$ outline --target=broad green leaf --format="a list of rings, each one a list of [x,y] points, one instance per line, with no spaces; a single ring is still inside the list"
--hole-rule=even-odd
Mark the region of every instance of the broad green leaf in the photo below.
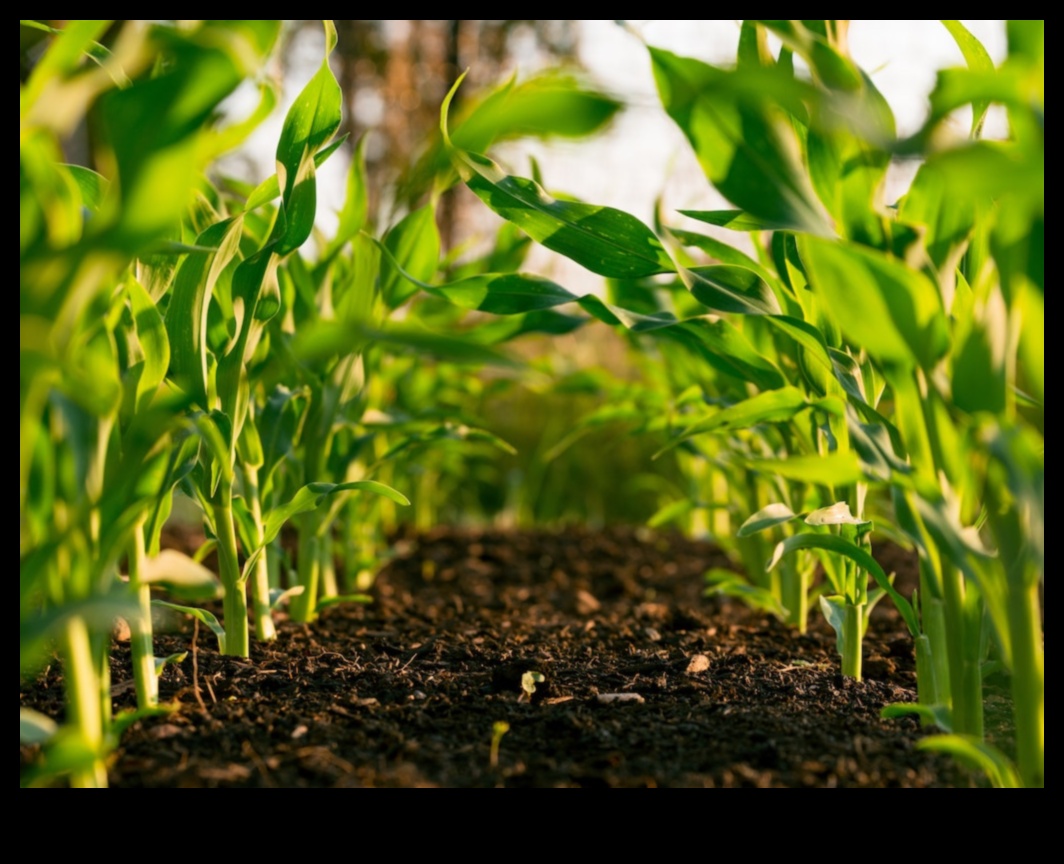
[[[306,155],[314,156],[334,135],[342,120],[342,93],[330,66],[329,59],[336,45],[337,37],[335,26],[331,20],[324,20],[326,39],[325,56],[319,69],[294,102],[286,117],[278,145],[276,157],[279,165],[279,176],[283,173],[284,181],[278,183],[287,202],[295,186]]]
[[[328,259],[332,257],[346,244],[356,237],[366,224],[369,214],[369,192],[365,158],[365,147],[367,139],[364,135],[355,148],[352,157],[347,177],[345,202],[340,212],[335,236],[331,239],[324,257]]]
[[[425,290],[437,296],[442,297],[463,308],[499,315],[513,315],[548,309],[575,301],[579,298],[557,284],[541,277],[515,273],[511,274],[488,274],[476,276],[439,286],[426,286]]]
[[[831,235],[830,227],[802,165],[800,144],[786,112],[779,107],[782,102],[795,103],[797,84],[782,73],[767,69],[747,69],[732,73],[660,49],[650,48],[655,78],[663,106],[690,141],[707,176],[727,199],[750,215],[771,225],[807,231],[814,234]]]
[[[160,551],[158,556],[145,560],[140,576],[142,583],[150,585],[160,585],[176,595],[189,600],[204,600],[216,598],[221,595],[221,585],[215,574],[183,553],[170,549]]]
[[[709,309],[719,312],[752,315],[780,315],[782,311],[771,287],[754,271],[743,267],[726,265],[680,269],[681,277],[695,298]]]
[[[499,166],[485,156],[456,148],[449,139],[447,112],[461,79],[450,92],[441,109],[441,130],[452,160],[464,182],[491,209],[503,218],[513,223],[538,242],[598,274],[609,278],[632,279],[673,272],[675,266],[658,239],[648,227],[630,214],[610,208],[554,199],[532,180],[506,175]]]
[[[889,705],[881,711],[881,717],[888,720],[903,719],[911,717],[917,717],[925,727],[934,727],[945,733],[951,733],[953,728],[952,713],[948,706],[930,706],[912,703]]]
[[[284,199],[284,233],[277,245],[276,254],[282,257],[287,256],[303,245],[313,232],[317,208],[317,189],[315,160],[313,155],[309,150],[297,167],[291,186]]]
[[[262,546],[266,546],[274,541],[285,524],[296,516],[313,511],[327,503],[330,498],[338,494],[349,492],[366,492],[386,498],[402,506],[409,506],[409,500],[399,492],[381,483],[373,481],[360,481],[341,484],[312,483],[300,490],[291,501],[271,511],[265,515]]]
[[[385,235],[383,245],[387,252],[382,266],[381,295],[391,309],[397,309],[435,276],[439,263],[441,241],[436,222],[434,205],[430,204],[409,214]]]
[[[165,321],[171,350],[170,377],[193,397],[200,407],[206,408],[208,404],[208,353],[207,334],[209,309],[215,286],[222,272],[237,254],[241,232],[241,220],[235,219],[217,223],[199,237],[196,245],[217,250],[216,252],[195,252],[188,255],[178,271]]]
[[[152,607],[168,609],[194,618],[207,627],[215,636],[217,640],[219,653],[224,655],[226,648],[226,633],[222,625],[212,613],[201,609],[173,604],[159,600],[152,600]]]
[[[154,663],[156,676],[161,676],[167,666],[183,664],[188,656],[187,651],[170,655],[166,657],[154,657]]]
[[[777,503],[768,506],[752,516],[742,525],[737,534],[738,538],[746,538],[792,521],[798,517],[787,505]]]
[[[700,249],[721,264],[734,266],[754,272],[766,283],[776,282],[775,277],[760,264],[738,249],[712,237],[692,232],[669,227],[667,229],[668,234],[687,247]]]
[[[56,734],[59,730],[58,724],[50,718],[31,709],[24,708],[20,710],[20,743],[24,746],[39,746],[47,744]]]
[[[656,455],[659,456],[683,442],[699,435],[722,432],[729,433],[736,430],[749,428],[765,423],[780,423],[788,421],[811,406],[804,394],[795,388],[786,387],[780,390],[764,393],[720,411],[690,427]]]
[[[785,229],[791,227],[786,224],[774,222],[754,216],[741,210],[700,211],[688,210],[680,210],[681,214],[701,222],[739,232],[754,232]]]
[[[101,174],[79,165],[65,165],[66,169],[73,177],[80,191],[83,205],[90,211],[95,212],[99,210],[104,196],[109,186],[108,181]]]
[[[215,158],[235,149],[245,142],[272,113],[276,107],[278,99],[277,88],[269,81],[259,84],[259,101],[254,111],[247,117],[217,132],[210,141],[210,155]]]
[[[914,638],[919,635],[920,630],[915,613],[910,603],[899,594],[882,568],[866,550],[853,544],[839,536],[818,534],[799,534],[789,538],[779,544],[767,569],[772,571],[785,556],[804,550],[821,550],[849,559],[871,575],[881,590],[890,596]]]
[[[270,607],[272,611],[277,611],[295,597],[300,596],[306,591],[305,586],[300,585],[286,590],[280,589],[271,589],[269,596]]]
[[[767,474],[777,474],[788,480],[832,487],[840,487],[854,485],[862,480],[862,476],[855,453],[835,453],[824,456],[800,456],[787,459],[767,460],[756,459],[745,462],[750,469]]]
[[[922,273],[870,249],[804,237],[800,246],[813,289],[823,300],[831,316],[838,322],[848,339],[864,348],[878,361],[933,368],[949,349],[949,333],[940,295],[935,285]]]
[[[805,519],[806,524],[816,527],[847,525],[855,526],[869,524],[863,520],[858,519],[853,516],[848,503],[840,502],[829,507],[820,509],[808,515]]]
[[[485,157],[462,151],[455,151],[454,159],[465,183],[489,208],[518,227],[542,245],[569,258],[592,272],[609,278],[626,279],[641,278],[675,271],[675,266],[653,232],[636,218],[616,209],[554,199],[533,181],[507,175],[493,162]]]
[[[788,613],[771,591],[752,584],[737,573],[725,570],[711,570],[706,575],[707,586],[705,596],[721,595],[739,600],[753,609],[766,612],[782,620],[786,620]]]
[[[836,652],[841,656],[845,654],[845,633],[848,604],[847,598],[840,596],[821,596],[818,601],[825,619],[836,635]]]
[[[71,74],[82,62],[89,49],[104,33],[112,22],[101,19],[70,20],[67,27],[62,30],[35,66],[20,100],[22,121],[26,121],[28,112],[35,107],[49,85],[54,79]]]
[[[918,744],[920,750],[948,755],[963,761],[973,768],[984,773],[996,789],[1018,789],[1023,787],[1016,767],[1003,753],[987,743],[969,737],[954,735],[929,737]]]
[[[958,20],[952,20],[940,19],[959,47],[969,68],[974,72],[992,72],[995,67],[992,59],[983,44]],[[973,104],[973,112],[972,131],[973,137],[978,137],[984,123],[987,112],[990,106],[990,100],[982,100]]]
[[[393,353],[413,353],[461,364],[505,366],[513,367],[519,365],[515,360],[498,351],[467,339],[445,336],[414,325],[392,325],[382,329],[375,329],[358,323],[344,324],[329,322],[323,322],[302,327],[293,342],[295,356],[305,361],[313,361],[346,356],[372,342]]]
[[[151,297],[138,281],[132,277],[126,282],[138,338],[143,356],[143,366],[137,385],[137,411],[143,411],[149,406],[168,371],[170,364],[170,345],[164,321]]]
[[[664,506],[655,513],[647,523],[648,527],[655,529],[678,522],[688,516],[696,507],[696,502],[685,499]]]

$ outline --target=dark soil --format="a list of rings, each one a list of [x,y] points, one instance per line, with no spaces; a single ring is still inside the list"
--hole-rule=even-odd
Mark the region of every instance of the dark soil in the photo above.
[[[211,634],[199,632],[195,655],[163,677],[162,696],[179,707],[175,714],[138,723],[125,736],[112,762],[111,781],[117,787],[374,787],[383,786],[505,787],[779,786],[850,787],[970,785],[969,776],[949,761],[917,751],[921,730],[913,721],[882,721],[884,705],[915,700],[915,678],[910,639],[891,610],[877,611],[866,645],[865,683],[846,682],[839,675],[833,635],[818,619],[806,637],[732,603],[701,596],[704,571],[728,564],[712,546],[619,528],[605,533],[520,534],[440,532],[398,541],[398,555],[377,580],[375,605],[333,608],[312,628],[283,623],[277,644],[254,646],[250,663],[219,657]],[[56,716],[62,712],[60,673],[53,669],[20,691],[20,703]],[[132,705],[128,645],[115,649],[114,680],[120,708]],[[158,638],[160,655],[191,649],[192,627],[186,633]],[[883,562],[904,581],[914,577],[910,558],[894,549]],[[529,702],[520,684],[529,670],[546,678]],[[508,723],[494,767],[491,758],[493,728]],[[599,696],[631,693],[630,700],[604,704]],[[36,754],[21,750],[21,767]]]

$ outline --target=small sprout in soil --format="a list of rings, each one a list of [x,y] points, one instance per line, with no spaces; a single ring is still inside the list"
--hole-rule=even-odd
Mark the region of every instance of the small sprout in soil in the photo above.
[[[530,703],[536,692],[538,685],[545,683],[545,678],[540,672],[530,671],[523,675],[522,680],[522,690]]]
[[[499,757],[501,744],[504,737],[509,733],[511,728],[509,724],[505,722],[496,722],[493,727],[493,731],[490,754],[490,765],[492,769],[497,769],[499,764]]]

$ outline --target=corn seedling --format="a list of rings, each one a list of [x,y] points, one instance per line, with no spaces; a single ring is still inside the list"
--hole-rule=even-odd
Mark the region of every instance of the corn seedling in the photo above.
[[[549,196],[535,181],[510,175],[481,152],[470,151],[448,135],[445,104],[442,123],[445,146],[464,182],[486,205],[540,243],[624,287],[607,300],[577,296],[540,277],[514,274],[433,288],[462,306],[500,314],[522,314],[575,302],[592,318],[646,337],[680,343],[714,370],[710,381],[700,382],[708,414],[686,425],[681,444],[698,435],[724,434],[726,459],[752,472],[814,489],[817,510],[838,502],[860,516],[872,499],[920,551],[923,577],[914,605],[894,599],[916,638],[922,703],[950,710],[958,742],[982,736],[982,672],[989,636],[1013,676],[1020,782],[1044,786],[1044,655],[1038,596],[1044,560],[1042,406],[1044,379],[1044,21],[1009,21],[1009,59],[996,71],[985,50],[956,20],[943,22],[957,41],[970,68],[941,72],[926,127],[910,139],[898,139],[889,106],[848,53],[848,21],[747,21],[742,25],[736,69],[723,69],[651,47],[649,52],[663,106],[689,140],[709,180],[737,209],[683,215],[750,236],[754,258],[712,238],[658,226],[657,233],[624,212]],[[782,542],[772,564],[804,548],[823,553],[832,595],[823,606],[839,631],[845,673],[860,676],[860,641],[869,602],[867,573],[889,594],[894,590],[868,552],[860,524],[799,531]],[[910,189],[893,208],[883,198],[887,168],[898,154],[925,160]],[[987,108],[993,101],[1008,108],[1012,135],[1008,142],[979,141]],[[939,131],[952,111],[972,107],[972,138],[943,146]],[[718,263],[699,267],[677,249],[671,255],[659,234],[679,246],[700,250]],[[793,493],[774,498],[799,513],[807,498]],[[750,494],[748,515],[774,503]],[[769,33],[783,42],[778,54],[769,50]],[[796,58],[809,69],[808,78],[795,73]]]

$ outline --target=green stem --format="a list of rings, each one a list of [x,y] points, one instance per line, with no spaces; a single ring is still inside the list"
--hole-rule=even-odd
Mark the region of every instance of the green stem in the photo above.
[[[942,704],[936,677],[931,641],[926,634],[921,634],[915,641],[918,693],[919,704],[929,707],[935,707]]]
[[[782,604],[788,611],[788,618],[786,623],[798,629],[800,633],[805,634],[808,628],[810,576],[809,570],[800,564],[794,565],[786,562],[787,566],[783,570],[782,587]]]
[[[983,738],[983,694],[979,652],[980,642],[980,632],[976,632],[973,639],[968,632],[968,615],[966,607],[966,591],[962,575],[957,568],[947,565],[943,573],[943,585],[945,598],[944,613],[949,667],[953,728],[957,734]],[[974,646],[974,657],[969,649]]]
[[[158,679],[155,667],[150,586],[142,582],[146,554],[143,521],[135,527],[129,558],[129,577],[131,590],[135,593],[140,613],[130,624],[131,636],[131,651],[138,706],[141,710],[158,706]]]
[[[1037,581],[1032,587],[1010,586],[1008,601],[1008,611],[1012,649],[1013,672],[1012,683],[1017,744],[1017,762],[1024,785],[1028,788],[1044,788],[1044,652]]]
[[[339,596],[332,537],[331,531],[326,531],[325,535],[319,538],[318,552],[319,558],[320,590],[320,599],[333,598]]]
[[[295,623],[309,623],[316,619],[316,609],[318,602],[320,560],[318,550],[318,539],[311,528],[305,522],[300,528],[300,537],[298,551],[298,582],[304,589],[303,594],[293,598],[290,608],[290,616]]]
[[[89,766],[74,772],[71,778],[71,785],[76,788],[105,788],[107,784],[107,772],[102,758],[104,739],[104,721],[101,715],[100,687],[88,628],[84,619],[73,615],[66,623],[61,641],[64,658],[64,671],[68,721],[80,734],[88,746],[98,753],[99,757]]]
[[[948,706],[952,705],[949,654],[945,609],[943,601],[935,599],[928,594],[924,594],[921,603],[924,634],[929,638],[937,692],[941,705]]]
[[[236,534],[233,519],[230,494],[223,494],[222,499],[225,503],[213,506],[220,575],[224,590],[224,628],[226,632],[226,655],[248,659],[250,653],[249,640],[249,628],[246,585],[241,573]]]
[[[843,634],[842,671],[844,676],[860,681],[863,679],[863,652],[862,648],[864,624],[863,606],[846,604]]]
[[[272,615],[272,605],[270,599],[270,577],[267,553],[265,549],[260,555],[249,578],[253,617],[257,639],[262,642],[272,642],[278,637]],[[264,533],[261,500],[258,484],[257,471],[244,465],[242,471],[244,494],[255,531],[255,542],[261,545]]]

